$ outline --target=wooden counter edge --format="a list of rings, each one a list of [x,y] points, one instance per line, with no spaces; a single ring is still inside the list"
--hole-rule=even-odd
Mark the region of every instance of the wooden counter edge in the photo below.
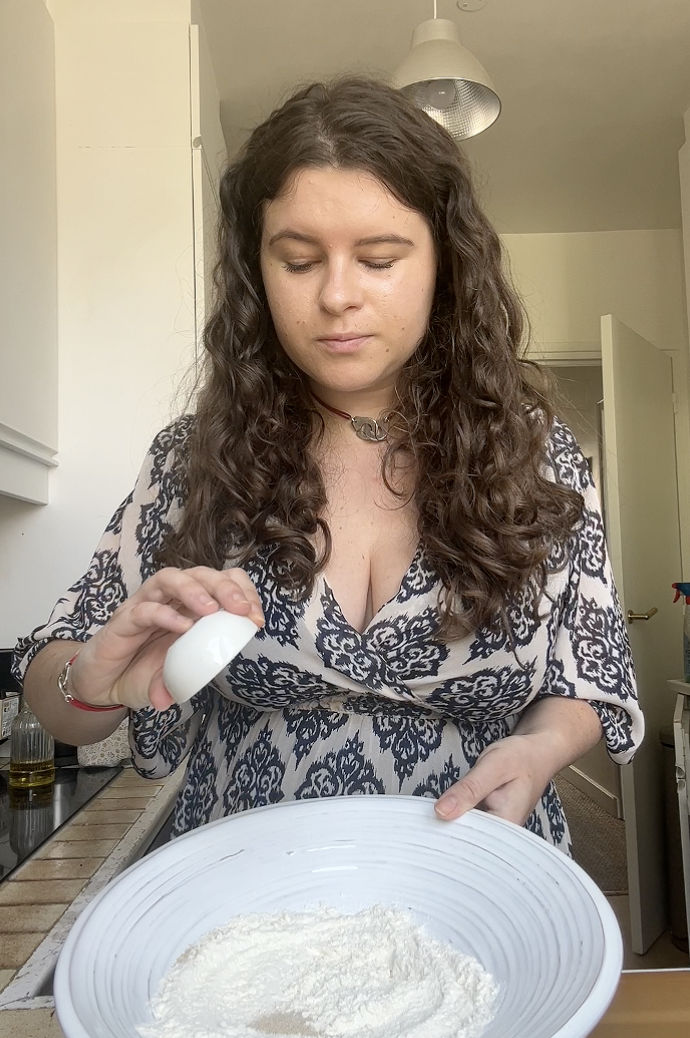
[[[591,1033],[591,1038],[690,1038],[690,969],[673,970],[651,970],[623,972],[615,998],[603,1019]]]

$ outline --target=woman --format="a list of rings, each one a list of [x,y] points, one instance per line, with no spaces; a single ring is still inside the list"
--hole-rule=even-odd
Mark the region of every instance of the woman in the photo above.
[[[523,332],[521,309],[502,269],[500,243],[474,199],[465,160],[445,131],[398,93],[380,84],[350,80],[300,91],[253,133],[241,156],[224,174],[217,305],[206,330],[207,367],[195,414],[178,420],[155,439],[133,492],[113,517],[85,575],[56,606],[51,619],[17,647],[26,696],[39,719],[58,737],[75,744],[103,739],[129,714],[136,769],[157,779],[188,759],[187,778],[176,809],[176,834],[225,814],[284,799],[358,793],[401,793],[436,797],[436,813],[450,820],[475,805],[522,824],[567,850],[569,833],[551,778],[604,736],[614,760],[627,762],[643,736],[629,649],[606,554],[601,521],[587,465],[520,354]],[[221,608],[250,616],[264,629],[222,675],[182,708],[173,704],[160,676],[166,649],[197,618]]]

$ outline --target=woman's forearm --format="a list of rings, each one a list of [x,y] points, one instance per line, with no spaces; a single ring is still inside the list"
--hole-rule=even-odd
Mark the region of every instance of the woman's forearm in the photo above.
[[[552,776],[575,761],[599,742],[603,734],[601,723],[597,715],[587,701],[559,696],[549,696],[539,700],[526,709],[512,735],[533,736],[541,745],[549,771]]]
[[[98,712],[84,711],[66,702],[58,688],[57,679],[62,667],[80,649],[80,643],[70,642],[61,639],[50,642],[33,659],[26,672],[24,682],[24,695],[30,707],[44,728],[57,739],[71,745],[83,745],[98,742],[111,735],[127,715],[127,709]]]

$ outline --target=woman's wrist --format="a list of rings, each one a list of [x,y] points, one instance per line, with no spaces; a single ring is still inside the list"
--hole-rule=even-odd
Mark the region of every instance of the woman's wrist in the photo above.
[[[549,696],[536,701],[526,710],[512,734],[527,738],[542,761],[545,769],[552,776],[575,761],[600,741],[603,734],[600,720],[588,701],[565,697]]]
[[[57,686],[57,678],[64,665],[80,649],[84,648],[83,643],[61,639],[53,639],[40,649],[28,666],[23,681],[24,696],[31,709],[45,729],[62,742],[77,746],[101,741],[113,732],[128,714],[126,708],[109,711],[87,711],[75,708],[65,701]],[[82,686],[78,685],[74,691],[79,691]]]
[[[107,711],[122,709],[121,704],[103,705],[90,704],[86,702],[75,693],[73,688],[72,669],[79,655],[81,650],[77,650],[77,652],[68,660],[64,664],[58,675],[57,680],[58,688],[67,704],[79,709],[92,712]]]

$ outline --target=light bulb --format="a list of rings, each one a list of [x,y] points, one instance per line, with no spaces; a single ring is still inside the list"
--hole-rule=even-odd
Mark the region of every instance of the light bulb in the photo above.
[[[451,79],[439,79],[427,81],[424,86],[421,92],[422,98],[422,103],[439,110],[445,110],[451,107],[456,101],[456,90],[455,81]]]

